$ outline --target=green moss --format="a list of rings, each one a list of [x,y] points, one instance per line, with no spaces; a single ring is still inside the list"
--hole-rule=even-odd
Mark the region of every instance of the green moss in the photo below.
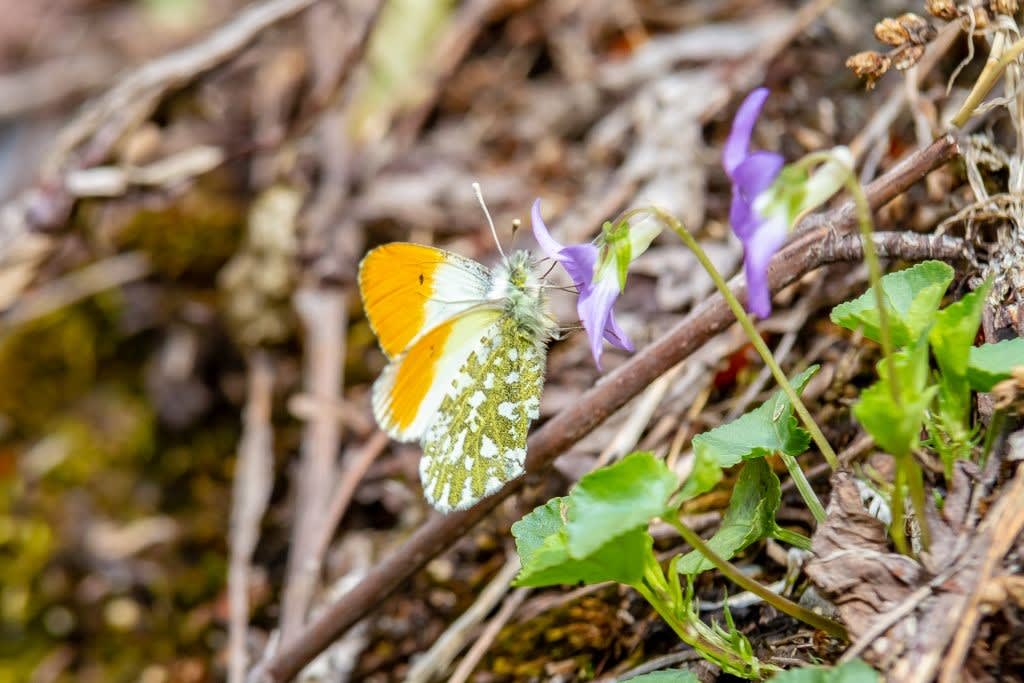
[[[0,375],[3,379],[3,385],[0,389],[0,414],[4,415],[17,427],[29,432],[41,430],[57,412],[71,403],[87,389],[95,377],[98,351],[97,345],[100,329],[95,317],[80,306],[55,313],[25,326],[0,338]]]
[[[210,183],[196,186],[172,204],[158,209],[143,208],[137,211],[121,226],[115,228],[115,241],[120,248],[138,249],[146,253],[156,272],[167,278],[197,280],[211,282],[217,272],[235,252],[243,235],[244,225],[244,206],[225,192],[209,188]]]

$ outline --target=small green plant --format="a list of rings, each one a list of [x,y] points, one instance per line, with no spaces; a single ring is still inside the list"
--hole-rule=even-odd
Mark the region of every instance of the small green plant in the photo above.
[[[784,612],[835,635],[844,636],[842,627],[764,588],[727,563],[729,559],[757,541],[770,537],[807,549],[810,539],[779,526],[774,519],[781,499],[779,480],[764,458],[772,454],[800,455],[811,440],[799,425],[782,390],[763,405],[731,423],[694,438],[697,465],[683,486],[669,467],[649,453],[638,452],[582,478],[568,496],[553,499],[512,525],[522,569],[516,584],[526,587],[613,581],[634,587],[654,608],[683,640],[730,674],[760,680],[776,668],[757,659],[748,640],[734,627],[728,608],[724,613],[725,624],[706,625],[700,618],[693,592],[693,578],[702,572],[716,567],[744,589],[752,590]],[[705,543],[679,519],[681,503],[713,487],[722,478],[721,469],[744,463],[720,529]],[[665,572],[655,556],[648,524],[657,517],[669,522],[696,550],[672,558]],[[792,383],[800,390],[818,368],[805,369]]]
[[[905,531],[904,491],[908,492],[914,505],[924,547],[928,544],[928,531],[923,513],[925,498],[922,469],[913,456],[921,447],[931,447],[943,462],[946,478],[951,478],[955,460],[971,458],[979,441],[979,428],[971,420],[973,392],[990,390],[995,383],[1009,377],[1013,366],[1024,364],[1024,338],[974,347],[989,283],[940,310],[942,299],[953,278],[953,269],[943,262],[928,261],[882,277],[878,291],[873,287],[859,297],[833,308],[831,321],[851,330],[860,329],[866,338],[882,342],[882,318],[887,318],[895,350],[890,358],[878,363],[879,381],[864,390],[852,413],[874,440],[896,459],[896,479],[891,501],[893,516],[891,530],[894,542],[901,552],[908,553]]]

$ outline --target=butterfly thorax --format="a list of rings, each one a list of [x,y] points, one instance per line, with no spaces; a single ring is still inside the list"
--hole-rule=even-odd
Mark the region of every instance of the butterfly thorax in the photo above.
[[[556,325],[547,312],[546,302],[541,281],[533,268],[528,251],[518,251],[512,253],[505,263],[500,264],[494,268],[492,283],[487,298],[492,301],[501,303],[506,314],[511,318],[522,333],[542,343],[554,336]]]

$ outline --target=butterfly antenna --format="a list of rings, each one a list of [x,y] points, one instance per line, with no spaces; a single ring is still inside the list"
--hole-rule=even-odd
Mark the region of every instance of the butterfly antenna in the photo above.
[[[472,186],[473,190],[480,204],[488,223],[498,250],[502,257],[503,261],[508,261],[507,257],[502,248],[494,223],[484,200],[479,183],[473,181]]]

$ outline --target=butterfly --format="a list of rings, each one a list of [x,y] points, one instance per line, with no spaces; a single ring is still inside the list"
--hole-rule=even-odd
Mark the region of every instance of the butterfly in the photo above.
[[[398,241],[372,249],[360,263],[358,280],[365,314],[389,363],[373,385],[372,402],[376,421],[393,439],[420,442],[423,452],[419,468],[425,499],[442,512],[468,508],[524,472],[528,426],[537,418],[545,371],[547,343],[557,335],[557,325],[547,311],[543,282],[526,251],[514,252],[492,268],[443,249]]]

